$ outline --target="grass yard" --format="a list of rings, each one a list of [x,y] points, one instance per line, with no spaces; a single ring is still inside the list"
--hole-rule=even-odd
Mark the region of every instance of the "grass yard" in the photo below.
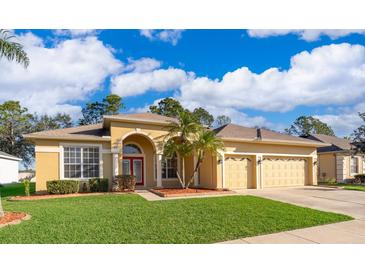
[[[4,208],[8,211],[23,211],[32,215],[32,220],[23,222],[19,225],[5,227],[0,229],[0,243],[209,243],[294,229],[342,221],[351,220],[348,216],[309,209],[253,196],[234,196],[172,200],[149,202],[135,194],[125,194],[123,195],[107,195],[45,200],[31,201],[7,201],[3,199]]]
[[[21,196],[25,195],[24,186],[22,183],[12,183],[10,184],[4,184],[3,187],[0,187],[0,191],[1,197],[17,196]],[[35,183],[30,183],[30,192],[31,194],[35,192]]]
[[[343,187],[343,189],[347,190],[364,191],[365,191],[365,185],[350,184],[342,183],[337,183],[332,185],[332,186],[334,185],[335,186],[339,186]]]
[[[344,187],[343,188],[347,190],[352,190],[361,191],[365,191],[365,186],[363,185],[344,185]]]

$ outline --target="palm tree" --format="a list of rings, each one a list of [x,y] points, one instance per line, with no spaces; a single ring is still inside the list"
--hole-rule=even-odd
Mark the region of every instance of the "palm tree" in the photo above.
[[[194,171],[187,184],[187,189],[193,181],[195,176],[199,170],[205,158],[207,153],[210,153],[211,155],[215,155],[217,154],[219,150],[224,150],[224,145],[222,140],[215,135],[217,134],[213,131],[208,129],[202,128],[202,129],[198,131],[196,138],[193,143],[194,150],[196,155],[197,155],[197,162],[195,168],[194,166]]]
[[[166,128],[169,132],[165,137],[164,154],[171,157],[175,155],[179,156],[181,160],[182,176],[177,170],[177,174],[179,181],[183,188],[187,188],[187,184],[185,178],[185,158],[192,154],[194,150],[193,142],[195,134],[199,131],[202,126],[194,119],[190,112],[186,111],[178,111],[178,120],[170,123]]]
[[[178,116],[178,121],[170,123],[168,127],[169,135],[168,133],[165,139],[164,154],[168,156],[178,155],[181,159],[182,176],[177,170],[177,175],[180,183],[183,188],[188,188],[192,182],[195,175],[198,171],[207,153],[216,154],[218,150],[223,149],[223,142],[218,138],[216,136],[214,132],[205,128],[194,120],[193,116],[188,111],[181,111]],[[195,153],[198,158],[193,174],[187,182],[185,179],[185,158]]]
[[[4,57],[10,61],[16,60],[15,61],[20,64],[21,64],[26,68],[28,67],[29,63],[29,59],[21,44],[14,41],[11,41],[14,37],[8,30],[0,29],[0,60],[3,56]],[[5,214],[2,206],[1,197],[1,193],[0,196],[0,218],[4,217]]]
[[[16,60],[15,61],[20,64],[21,64],[26,68],[28,67],[29,63],[29,59],[26,52],[24,51],[23,47],[20,43],[13,41],[12,41],[15,36],[11,35],[11,33],[7,30],[0,29],[0,60],[3,56],[4,57],[10,61]]]

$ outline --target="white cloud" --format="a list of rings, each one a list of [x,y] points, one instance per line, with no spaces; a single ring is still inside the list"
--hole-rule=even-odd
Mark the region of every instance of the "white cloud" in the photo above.
[[[326,123],[331,126],[331,127],[335,132],[338,136],[348,136],[357,128],[363,124],[363,120],[359,117],[358,112],[365,112],[365,102],[356,105],[352,107],[338,108],[338,114],[332,114],[316,115],[315,117]]]
[[[93,35],[97,34],[97,30],[95,29],[56,29],[58,30],[54,30],[54,34],[58,36],[64,36],[79,37]]]
[[[300,39],[307,41],[314,41],[319,39],[323,36],[327,36],[334,40],[335,39],[353,34],[360,34],[365,35],[365,30],[355,29],[356,30],[346,29],[249,29],[247,32],[250,37],[263,38],[274,36],[284,36],[290,34],[294,34],[300,37]]]
[[[121,96],[132,96],[144,94],[145,92],[150,91],[165,92],[178,89],[184,83],[194,76],[193,75],[184,71],[184,70],[173,68],[166,69],[157,69],[150,71],[144,72],[134,71],[130,73],[121,74],[112,78],[111,83],[111,92],[117,94]]]
[[[25,106],[34,112],[53,114],[59,111],[68,113],[75,117],[79,116],[80,106],[73,104],[76,100],[85,101],[95,91],[100,88],[104,81],[110,74],[116,73],[122,68],[122,63],[113,57],[111,50],[95,37],[89,37],[82,39],[73,39],[61,41],[51,47],[45,47],[42,39],[31,33],[27,33],[18,37],[18,38],[24,45],[30,59],[30,66],[25,70],[21,65],[2,59],[0,62],[0,102],[7,100],[18,100]]]
[[[123,71],[126,72],[132,72],[130,71],[136,72],[140,72],[140,73],[153,71],[154,70],[160,68],[161,64],[161,62],[157,60],[152,58],[148,58],[144,57],[145,58],[136,59],[138,60],[130,59],[128,61],[128,65],[126,65]]]
[[[360,45],[339,44],[320,47],[315,49],[311,52],[304,51],[292,57],[289,70],[283,70],[273,67],[259,74],[251,72],[246,66],[231,72],[227,72],[221,80],[204,77],[199,77],[185,83],[181,86],[180,100],[221,107],[233,107],[237,109],[248,108],[265,111],[271,111],[286,112],[300,105],[312,106],[317,105],[343,105],[356,102],[360,100],[364,100],[365,92],[365,48]]]
[[[153,30],[143,29],[145,30],[140,30],[140,34],[145,37],[152,41],[159,40],[165,42],[167,42],[175,46],[182,37],[182,34],[183,30]]]

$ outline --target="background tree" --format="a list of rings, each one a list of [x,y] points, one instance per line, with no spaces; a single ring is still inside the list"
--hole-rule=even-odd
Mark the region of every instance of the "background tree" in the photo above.
[[[330,126],[323,122],[318,119],[311,116],[299,116],[294,122],[288,129],[285,129],[286,133],[287,133],[291,135],[304,136],[311,134],[323,134],[333,136],[335,136],[334,132]]]
[[[104,115],[118,114],[120,110],[124,108],[124,106],[122,102],[122,98],[119,96],[114,94],[110,94],[104,98],[102,102],[97,102],[87,103],[85,107],[82,110],[82,117],[79,121],[79,125],[85,125],[94,124],[102,122],[103,116]]]
[[[28,113],[27,108],[23,108],[18,101],[7,101],[0,105],[0,150],[23,159],[24,166],[29,166],[32,162],[34,149],[32,144],[28,143],[23,137],[23,135],[32,131],[32,122],[31,124],[32,115]]]
[[[201,124],[208,127],[211,127],[214,121],[214,117],[208,111],[201,107],[197,108],[196,107],[192,113],[193,116],[196,121]]]
[[[353,139],[354,144],[356,147],[356,152],[365,153],[365,112],[361,113],[359,113],[359,117],[363,120],[363,125],[359,126],[351,135],[351,136]]]
[[[35,132],[49,130],[64,128],[67,128],[72,126],[72,120],[70,116],[70,115],[63,113],[58,113],[54,116],[44,115],[40,115],[40,116],[35,113],[31,119],[31,121],[33,125],[33,131]]]
[[[231,121],[230,117],[224,115],[221,115],[217,116],[214,122],[214,127],[220,127],[225,125],[231,123]]]
[[[17,63],[22,64],[25,68],[28,67],[29,63],[30,62],[26,52],[24,51],[23,47],[20,43],[13,41],[15,38],[15,36],[11,34],[8,30],[0,29],[0,59],[4,56],[7,60],[11,61],[15,60]]]
[[[178,117],[180,112],[186,110],[181,106],[180,102],[172,98],[167,97],[159,101],[157,106],[152,104],[149,108],[149,112],[153,113],[166,116],[175,118]]]

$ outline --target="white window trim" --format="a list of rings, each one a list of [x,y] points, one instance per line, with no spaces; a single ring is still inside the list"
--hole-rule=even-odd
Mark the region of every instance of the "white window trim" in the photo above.
[[[143,159],[143,176],[144,182],[143,186],[145,187],[147,186],[146,173],[146,157],[144,151],[140,145],[136,142],[130,141],[127,142],[122,144],[124,145],[122,146],[130,144],[136,145],[139,148],[142,153],[143,154],[124,154],[122,153],[122,156],[131,157],[142,157]],[[122,152],[123,152],[123,147],[122,148]],[[123,159],[122,160],[123,162]]]
[[[140,157],[145,155],[144,151],[141,146],[137,143],[132,141],[127,141],[129,142],[123,143],[122,150],[122,154],[128,156],[133,156],[133,155],[137,157]],[[123,152],[123,148],[125,145],[129,145],[132,144],[138,147],[141,152],[140,154],[124,154]]]
[[[87,180],[91,178],[85,178],[87,177],[77,178],[68,178],[64,177],[64,147],[78,147],[83,148],[94,147],[98,147],[99,149],[99,177],[103,179],[103,157],[102,144],[92,144],[82,143],[84,144],[76,143],[60,143],[59,148],[60,148],[59,159],[60,166],[59,167],[60,172],[60,176],[59,176],[61,180],[65,179],[74,180]],[[82,164],[82,159],[81,161],[81,166]]]
[[[361,161],[360,157],[356,156],[352,157],[350,157],[350,176],[353,176],[359,174],[360,166],[360,159]],[[357,170],[354,174],[352,171],[352,160],[354,159],[358,159],[356,160],[357,164]]]
[[[153,161],[154,179],[156,181],[157,181],[157,177],[156,170],[157,160],[158,154],[154,154]],[[162,175],[162,164],[163,160],[161,160],[161,180],[164,181],[168,182],[169,181],[174,181],[178,180],[178,177],[172,178],[163,178]],[[181,160],[180,157],[177,157],[177,171],[180,171],[181,164]],[[164,158],[163,154],[162,157],[163,158]]]

